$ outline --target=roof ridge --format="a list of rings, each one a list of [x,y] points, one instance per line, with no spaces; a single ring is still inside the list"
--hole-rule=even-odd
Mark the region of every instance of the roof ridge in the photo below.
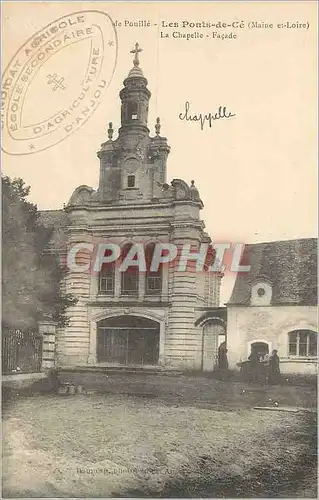
[[[267,241],[252,243],[244,243],[245,248],[251,246],[253,247],[265,245],[288,243],[296,242],[313,241],[318,241],[318,237],[307,237],[303,238],[294,238],[286,240],[275,240]]]

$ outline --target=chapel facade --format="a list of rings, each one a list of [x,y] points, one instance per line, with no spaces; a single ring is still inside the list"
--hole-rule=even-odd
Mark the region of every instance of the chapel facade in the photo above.
[[[150,262],[156,242],[173,244],[179,249],[186,245],[194,252],[198,251],[201,244],[212,242],[199,215],[203,204],[195,184],[177,178],[167,183],[167,161],[170,151],[166,137],[162,136],[160,118],[156,120],[154,136],[149,134],[148,113],[151,95],[147,81],[140,67],[139,56],[141,49],[135,44],[133,65],[119,94],[121,105],[121,126],[115,139],[112,123],[108,124],[108,137],[97,154],[100,164],[99,186],[97,190],[85,185],[77,187],[63,211],[43,212],[42,222],[58,220],[61,227],[58,247],[62,258],[76,245],[82,244],[84,250],[77,253],[77,263],[85,269],[68,270],[63,286],[65,292],[77,296],[78,304],[68,309],[69,323],[67,327],[58,329],[56,340],[57,366],[152,366],[183,369],[214,370],[218,346],[225,338],[225,308],[218,308],[222,275],[210,272],[205,266],[202,272],[196,272],[196,261],[190,261],[184,271],[178,269],[178,259],[152,271],[149,265],[142,273],[137,266],[132,266],[122,273],[117,262],[103,264],[99,273],[92,270],[90,246],[103,242],[111,242],[120,246],[122,261],[136,242],[145,248],[146,262]]]

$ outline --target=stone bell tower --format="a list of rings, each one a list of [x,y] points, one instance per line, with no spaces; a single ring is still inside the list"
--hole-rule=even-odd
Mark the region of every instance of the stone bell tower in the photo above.
[[[121,107],[121,125],[117,139],[113,140],[114,131],[112,123],[109,124],[108,135],[109,140],[101,145],[101,149],[98,153],[100,164],[99,200],[104,203],[125,203],[129,202],[139,203],[155,201],[163,196],[162,186],[166,181],[166,162],[170,150],[166,138],[160,136],[160,119],[157,118],[155,129],[155,137],[150,137],[150,132],[148,128],[148,112],[151,93],[147,87],[148,83],[140,67],[139,55],[142,50],[136,42],[135,47],[130,53],[134,53],[133,66],[124,82],[124,88],[120,91]]]
[[[135,48],[130,52],[134,54],[133,66],[124,82],[124,87],[120,92],[120,98],[122,103],[121,108],[121,127],[119,131],[120,137],[125,137],[123,136],[129,134],[149,135],[149,130],[147,127],[149,102],[151,94],[147,87],[148,83],[139,65],[139,54],[142,50],[136,42]]]

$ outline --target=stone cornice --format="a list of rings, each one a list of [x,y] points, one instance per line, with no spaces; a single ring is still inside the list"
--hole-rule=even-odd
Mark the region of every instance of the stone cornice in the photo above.
[[[203,226],[202,221],[198,220],[197,221],[191,220],[189,221],[173,221],[170,223],[171,229],[171,230],[182,229],[198,229],[202,230],[203,228]]]
[[[163,224],[154,224],[151,229],[148,225],[138,225],[136,224],[134,228],[130,227],[115,225],[117,226],[107,225],[97,225],[99,226],[92,225],[88,227],[84,228],[83,226],[68,226],[65,230],[69,233],[76,233],[99,234],[104,232],[110,234],[120,234],[122,233],[126,235],[131,234],[136,234],[141,232],[147,236],[154,235],[162,234],[164,236],[168,234],[171,230],[168,224],[164,222]]]
[[[164,222],[156,225],[154,223],[151,229],[149,225],[140,225],[136,224],[134,228],[124,226],[114,226],[110,225],[96,226],[92,225],[88,227],[78,226],[68,226],[65,231],[70,235],[84,234],[86,235],[95,236],[100,235],[108,238],[116,236],[147,236],[147,238],[154,236],[159,236],[166,237],[173,234],[173,239],[185,236],[183,235],[174,234],[174,232],[179,230],[198,231],[202,232],[202,227],[201,223],[176,223],[168,224]],[[199,241],[202,242],[202,236],[194,238]]]
[[[89,306],[99,307],[116,308],[120,308],[123,314],[123,309],[128,308],[128,309],[135,308],[143,309],[148,308],[158,308],[169,307],[170,303],[167,301],[158,301],[154,302],[150,301],[142,301],[140,302],[136,300],[134,301],[126,301],[120,298],[116,301],[112,301],[104,300],[98,301],[94,299],[86,301]]]
[[[159,201],[155,203],[132,203],[134,204],[126,203],[110,202],[110,204],[103,204],[98,201],[93,201],[89,204],[83,205],[68,205],[64,210],[68,213],[75,211],[86,211],[90,212],[99,211],[108,211],[140,209],[145,210],[143,209],[156,208],[157,211],[160,208],[171,208],[175,206],[179,206],[186,205],[199,207],[201,209],[205,205],[200,201],[196,201],[189,199],[178,200],[171,198],[167,201]]]

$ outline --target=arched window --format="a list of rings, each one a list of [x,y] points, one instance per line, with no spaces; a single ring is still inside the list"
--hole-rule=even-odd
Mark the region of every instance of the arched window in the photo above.
[[[161,294],[162,290],[162,264],[159,265],[158,270],[154,271],[151,271],[151,265],[155,246],[154,242],[146,246],[145,253],[146,266],[147,272],[146,270],[145,291],[146,295],[150,294],[153,295],[157,295]]]
[[[310,330],[302,329],[293,331],[288,334],[289,346],[289,355],[296,356],[305,356],[303,357],[312,356],[317,356],[317,333]]]
[[[115,261],[107,263],[103,263],[99,276],[99,286],[98,288],[99,294],[113,295],[115,286]],[[112,253],[111,250],[106,250],[105,256],[109,256]]]
[[[124,295],[138,295],[139,277],[139,267],[136,265],[127,268],[125,271],[121,273],[121,293]],[[128,254],[132,246],[133,245],[129,244],[122,248],[121,257],[122,262],[124,261]],[[136,255],[134,260],[138,259]]]

